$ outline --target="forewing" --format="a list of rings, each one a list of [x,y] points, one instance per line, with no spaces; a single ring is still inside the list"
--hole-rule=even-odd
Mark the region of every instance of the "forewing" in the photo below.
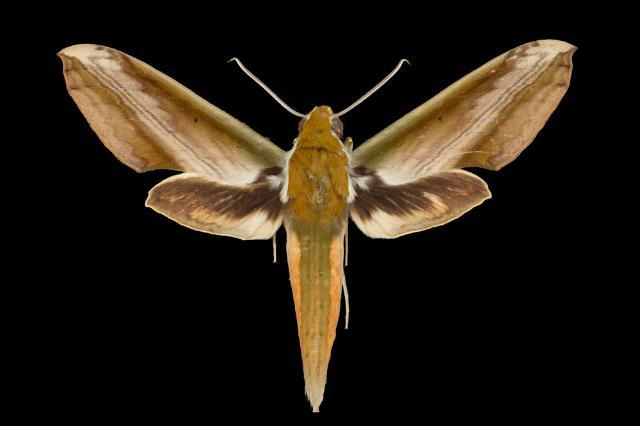
[[[284,152],[269,141],[223,111],[212,105],[172,79],[148,65],[115,49],[97,45],[85,44],[68,47],[59,53],[64,65],[64,74],[68,91],[98,136],[120,161],[139,172],[157,169],[168,169],[199,173],[233,184],[247,184],[255,181],[264,169],[282,166]]]
[[[576,48],[566,42],[554,40],[542,40],[525,44],[498,57],[464,77],[357,148],[353,153],[353,166],[363,166],[377,173],[388,184],[400,184],[441,171],[467,167],[479,167],[497,170],[515,159],[525,147],[529,145],[557,106],[568,87],[572,69],[572,55]]]

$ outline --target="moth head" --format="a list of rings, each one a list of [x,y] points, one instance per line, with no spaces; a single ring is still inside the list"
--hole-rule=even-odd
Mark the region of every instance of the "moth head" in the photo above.
[[[317,106],[299,121],[299,131],[301,132],[307,129],[313,128],[316,129],[321,129],[325,130],[330,128],[331,124],[331,117],[333,113],[330,107],[326,106]]]
[[[333,112],[329,106],[316,106],[311,112],[301,119],[298,125],[298,129],[300,133],[307,129],[313,129],[316,131],[328,131],[333,133],[338,139],[342,139],[343,130],[343,126],[342,122]]]
[[[298,124],[298,133],[301,133],[306,122],[308,118],[308,116],[304,116],[306,117],[301,118]]]

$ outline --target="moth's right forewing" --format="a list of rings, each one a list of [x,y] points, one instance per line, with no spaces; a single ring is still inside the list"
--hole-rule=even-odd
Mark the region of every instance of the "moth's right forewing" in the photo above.
[[[97,135],[119,160],[139,172],[156,169],[169,169],[200,173],[231,183],[244,184],[253,182],[264,169],[281,166],[285,152],[225,112],[212,105],[169,77],[141,61],[114,49],[103,46],[84,44],[69,47],[58,53],[64,64],[64,74],[68,91]]]

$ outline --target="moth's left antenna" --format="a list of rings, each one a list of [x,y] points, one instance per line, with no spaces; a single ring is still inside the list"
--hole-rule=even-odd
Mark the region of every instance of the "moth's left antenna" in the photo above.
[[[238,58],[234,57],[227,62],[235,61],[241,69],[244,72],[270,95],[285,109],[289,112],[294,115],[303,118],[307,116],[296,111],[290,107],[279,97],[264,83],[245,67],[242,63]]]

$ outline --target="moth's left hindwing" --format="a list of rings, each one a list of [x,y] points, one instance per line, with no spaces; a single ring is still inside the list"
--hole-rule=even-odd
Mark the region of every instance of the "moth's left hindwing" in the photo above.
[[[354,150],[352,155],[353,185],[356,195],[351,207],[351,217],[363,232],[372,237],[391,238],[441,225],[459,216],[491,196],[482,179],[460,169],[468,166],[498,170],[515,159],[534,139],[558,104],[568,88],[572,70],[572,55],[576,48],[568,43],[556,40],[540,40],[520,46],[498,57],[464,77]]]
[[[269,238],[281,223],[278,187],[281,178],[273,172],[283,167],[285,152],[233,117],[204,100],[174,80],[143,62],[121,52],[104,46],[85,44],[68,47],[58,53],[63,62],[67,89],[96,134],[120,161],[139,172],[157,169],[172,169],[191,173],[170,178],[155,187],[148,200],[147,205],[185,226],[206,232],[246,239]],[[198,189],[197,194],[209,194],[213,199],[179,196],[180,188],[193,188],[194,184]],[[256,207],[250,212],[243,208],[248,205]]]

